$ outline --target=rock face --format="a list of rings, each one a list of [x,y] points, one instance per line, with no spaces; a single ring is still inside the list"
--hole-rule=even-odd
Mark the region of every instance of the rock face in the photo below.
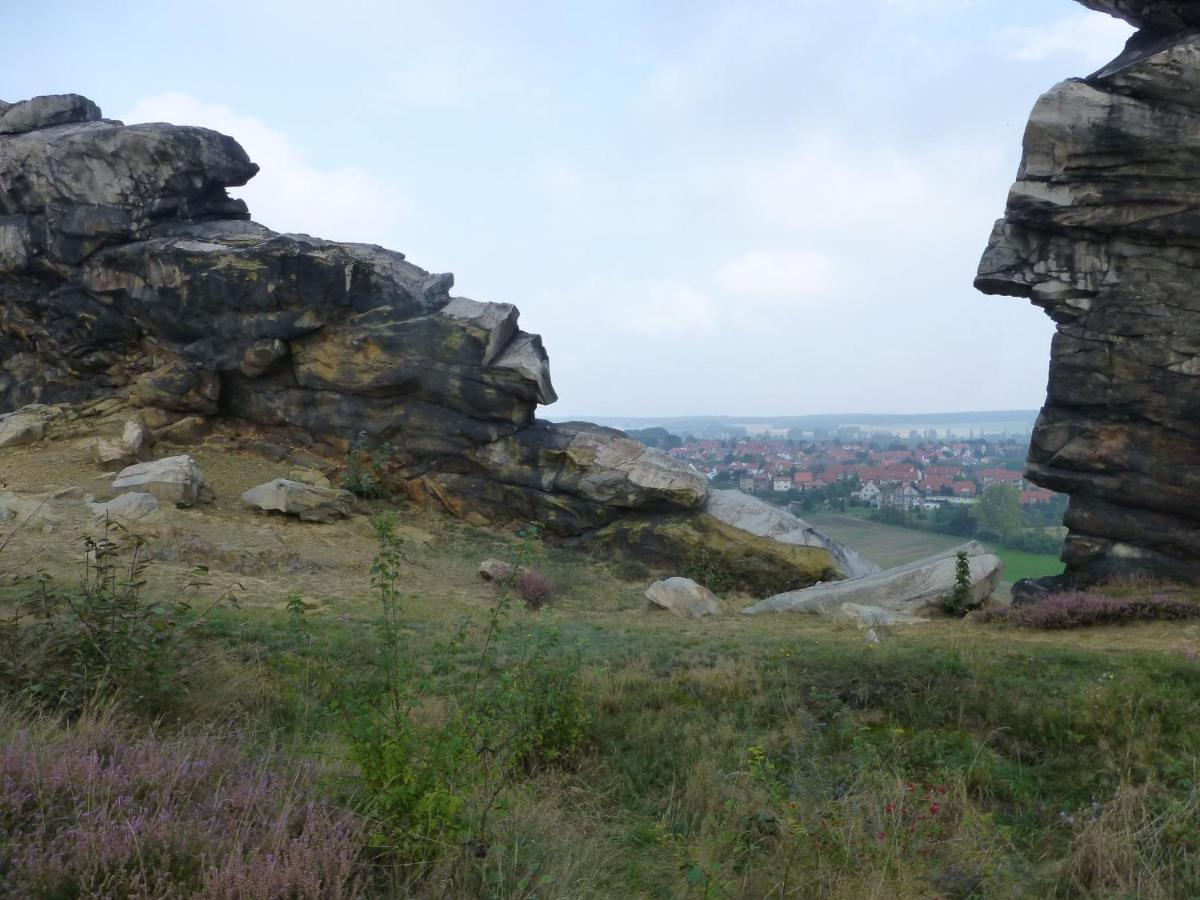
[[[1119,57],[1094,75],[1057,84],[1037,102],[1025,133],[1023,160],[1003,218],[995,227],[975,284],[983,291],[1030,298],[1056,321],[1047,398],[1035,430],[1026,472],[1032,481],[1071,496],[1063,556],[1069,578],[1083,583],[1115,574],[1141,573],[1200,581],[1200,354],[1200,46],[1200,4],[1146,0],[1085,0],[1085,5],[1117,15],[1143,28]]]
[[[1002,562],[978,543],[972,542],[936,555],[860,578],[818,585],[770,597],[741,611],[747,615],[770,611],[804,612],[831,616],[846,615],[857,620],[859,613],[855,610],[845,610],[846,605],[876,609],[913,616],[939,611],[943,599],[954,589],[957,552],[965,552],[968,557],[971,585],[968,607],[981,605],[996,590],[1003,568]]]
[[[841,573],[850,579],[880,572],[880,567],[854,550],[831,539],[801,519],[756,497],[734,490],[710,490],[705,510],[708,514],[719,520],[749,533],[786,544],[820,548],[829,552]]]
[[[554,534],[604,543],[605,528],[628,537],[638,523],[670,521],[656,550],[690,548],[682,534],[718,534],[736,572],[772,571],[771,584],[794,586],[841,574],[829,548],[810,536],[783,544],[712,521],[680,528],[672,517],[703,517],[708,482],[683,464],[609,429],[583,423],[552,424],[535,419],[535,409],[556,399],[541,338],[520,330],[515,306],[453,297],[453,276],[429,273],[383,247],[277,233],[251,221],[245,204],[226,193],[254,176],[258,168],[234,139],[206,129],[157,123],[128,126],[104,119],[94,103],[76,94],[0,105],[0,414],[31,404],[72,404],[104,398],[132,401],[158,440],[187,442],[215,423],[252,428],[275,441],[340,453],[360,441],[388,449],[388,472],[417,499],[431,500],[471,522],[536,521]],[[38,440],[37,426],[0,421],[0,441]],[[182,502],[137,481],[165,502]]]

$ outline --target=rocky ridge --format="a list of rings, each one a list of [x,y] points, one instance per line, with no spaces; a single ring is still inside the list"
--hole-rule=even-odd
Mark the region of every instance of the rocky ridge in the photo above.
[[[246,183],[259,170],[235,139],[207,129],[158,123],[129,125],[103,118],[98,106],[80,95],[57,95],[0,105],[0,415],[0,444],[41,440],[47,433],[47,418],[104,399],[137,406],[140,424],[175,442],[200,435],[214,422],[329,460],[359,441],[387,449],[389,472],[416,500],[428,500],[473,523],[534,520],[559,537],[655,556],[679,564],[703,550],[706,559],[758,589],[781,590],[852,573],[855,557],[802,523],[786,525],[786,541],[709,515],[708,481],[684,465],[615,431],[588,424],[538,421],[535,409],[556,399],[541,338],[519,329],[517,307],[452,296],[453,276],[428,272],[382,247],[275,232],[251,221],[248,208],[226,191]],[[98,458],[120,457],[127,448],[103,446]]]
[[[1141,28],[1118,58],[1093,75],[1061,82],[1037,101],[1025,133],[1023,159],[1002,220],[996,224],[975,283],[984,292],[1029,298],[1055,320],[1047,398],[1034,432],[1026,473],[1033,482],[1071,495],[1063,557],[1069,580],[1087,582],[1118,574],[1137,573],[1200,581],[1200,470],[1195,465],[1200,444],[1200,138],[1200,4],[1159,0],[1080,0],[1086,6],[1118,16]]]

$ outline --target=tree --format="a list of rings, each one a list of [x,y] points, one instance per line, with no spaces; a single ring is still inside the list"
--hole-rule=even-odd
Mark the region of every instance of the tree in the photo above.
[[[981,530],[1003,541],[1008,541],[1020,528],[1020,516],[1019,493],[1017,489],[1009,486],[996,484],[988,486],[979,497],[972,510],[972,514]]]

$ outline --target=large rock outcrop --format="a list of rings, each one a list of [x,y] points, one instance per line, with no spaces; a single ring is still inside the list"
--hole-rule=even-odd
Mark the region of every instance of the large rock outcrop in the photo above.
[[[109,397],[143,406],[146,421],[204,423],[204,416],[268,433],[271,439],[338,454],[359,441],[387,449],[389,476],[469,521],[533,520],[559,535],[620,550],[641,546],[685,564],[708,541],[717,541],[716,554],[743,585],[798,586],[841,574],[838,564],[853,557],[797,528],[787,544],[740,530],[704,514],[708,482],[686,466],[617,432],[586,423],[553,424],[535,419],[536,407],[556,400],[541,337],[520,330],[515,306],[451,296],[452,275],[429,273],[383,247],[277,233],[251,221],[245,204],[227,194],[258,171],[236,140],[210,130],[159,123],[128,126],[103,118],[97,105],[76,94],[0,104],[0,414],[35,404],[76,404]],[[39,439],[41,425],[28,412],[0,420],[0,435],[9,442]]]
[[[1055,320],[1047,398],[1034,432],[1026,473],[1032,481],[1071,496],[1063,558],[1070,578],[1083,582],[1132,571],[1200,582],[1200,286],[1200,32],[1200,4],[1143,0],[1083,0],[1084,5],[1118,15],[1141,28],[1118,58],[1093,75],[1057,84],[1036,103],[1025,134],[1023,160],[1003,218],[995,227],[975,284],[984,292],[1028,297]]]

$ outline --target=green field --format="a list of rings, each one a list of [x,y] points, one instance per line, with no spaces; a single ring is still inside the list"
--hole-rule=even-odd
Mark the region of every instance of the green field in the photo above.
[[[855,516],[832,513],[815,513],[805,516],[806,520],[833,538],[857,550],[870,559],[885,567],[895,566],[943,551],[964,542],[962,538],[882,524]],[[1005,563],[1004,579],[1008,584],[1024,578],[1060,574],[1064,566],[1055,555],[1030,553],[1002,547],[990,547]]]

